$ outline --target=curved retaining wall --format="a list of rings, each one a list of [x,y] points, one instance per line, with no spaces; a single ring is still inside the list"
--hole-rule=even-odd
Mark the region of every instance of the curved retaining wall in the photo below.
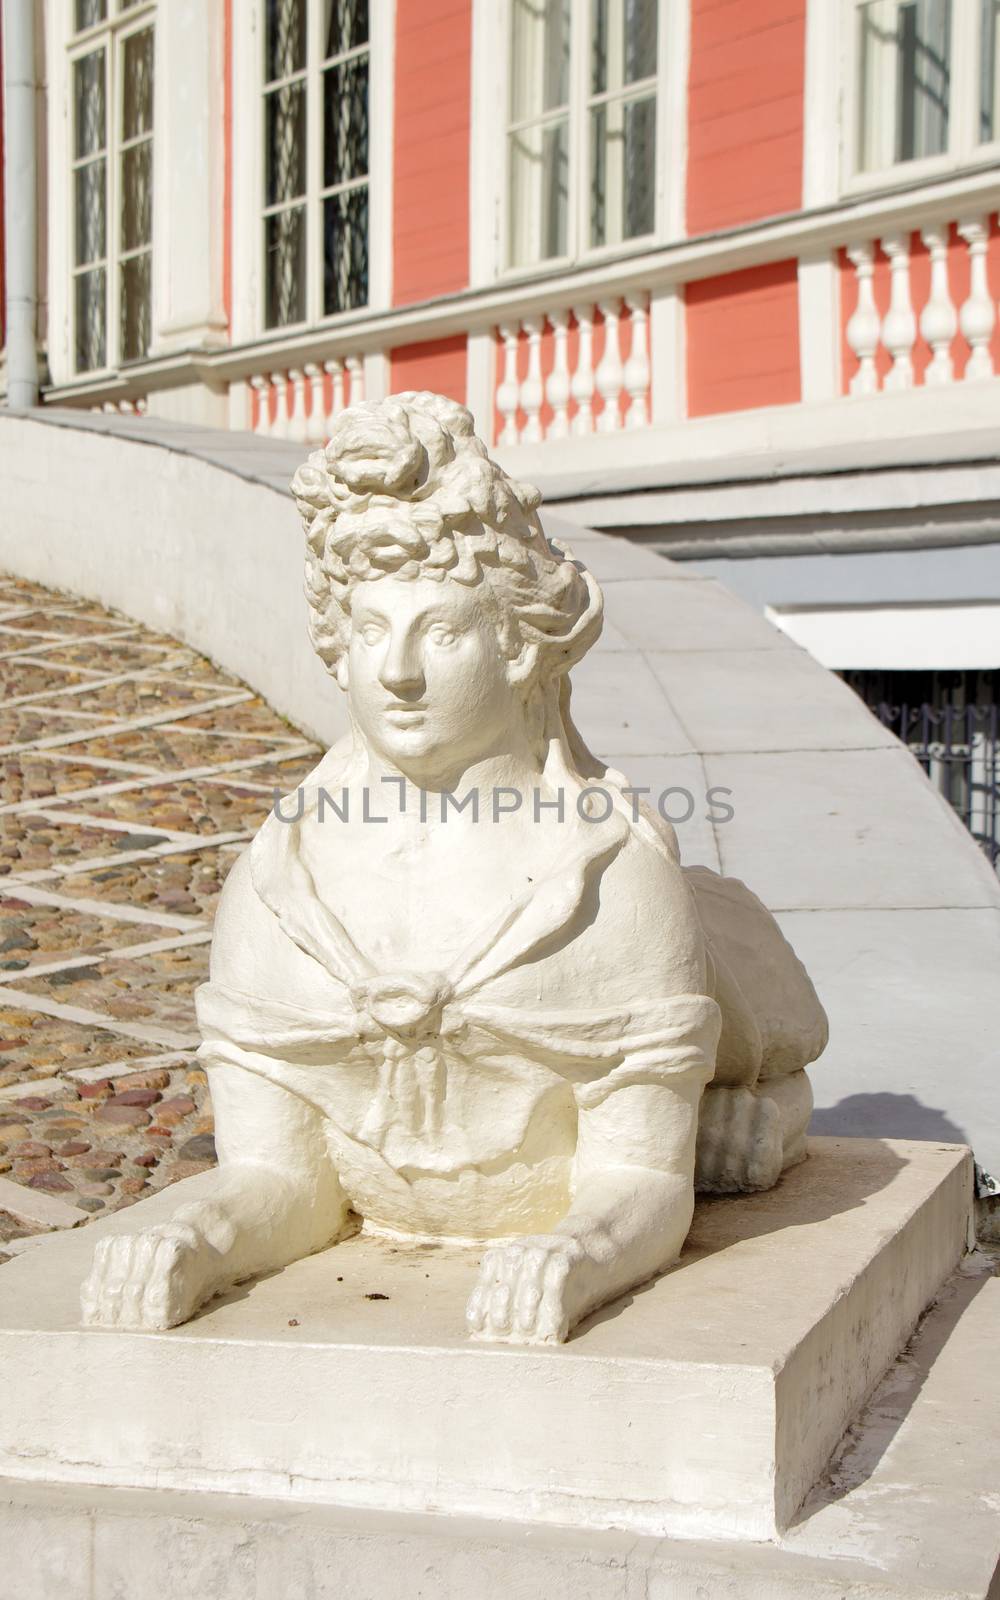
[[[574,712],[591,747],[658,799],[677,826],[684,858],[745,879],[772,909],[816,981],[831,1019],[831,1045],[813,1072],[820,1131],[971,1142],[982,1164],[1000,1173],[1000,883],[951,811],[908,754],[848,689],[717,582],[624,542],[546,518],[549,535],[568,537],[605,588],[607,623],[601,642],[574,673]],[[242,678],[302,729],[331,742],[346,726],[341,696],[306,643],[300,529],[286,486],[303,447],[153,422],[63,413],[0,414],[0,568],[103,602],[184,640]]]

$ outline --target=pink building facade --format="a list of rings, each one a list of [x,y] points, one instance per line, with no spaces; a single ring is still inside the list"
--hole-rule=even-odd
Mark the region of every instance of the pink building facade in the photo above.
[[[832,668],[862,672],[978,673],[974,694],[993,696],[1000,654],[1000,2],[970,0],[38,0],[36,52],[42,169],[38,213],[42,402],[314,443],[346,404],[410,388],[436,388],[466,403],[501,460],[583,520],[703,564],[761,605]]]

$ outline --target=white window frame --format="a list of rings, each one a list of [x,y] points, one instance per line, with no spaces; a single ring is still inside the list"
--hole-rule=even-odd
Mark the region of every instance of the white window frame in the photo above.
[[[329,329],[390,305],[392,248],[392,163],[395,0],[369,1],[369,299],[365,306],[326,315],[322,312],[323,270],[317,240],[322,238],[322,134],[320,6],[311,0],[308,8],[306,198],[308,253],[306,267],[306,316],[303,321],[268,328],[265,323],[265,135],[264,84],[265,10],[263,0],[242,0],[234,10],[232,49],[232,143],[240,158],[233,163],[232,272],[232,342],[250,343],[260,339],[279,339],[313,329]]]
[[[509,264],[508,138],[510,94],[511,0],[474,0],[470,177],[470,275],[473,286],[493,281],[521,280],[602,263],[649,250],[653,246],[683,237],[687,142],[687,87],[690,0],[658,0],[655,226],[652,234],[595,247],[589,244],[590,225],[588,183],[590,95],[587,46],[590,24],[590,0],[572,0],[569,127],[570,188],[566,254],[533,263]]]
[[[118,11],[117,0],[108,0],[108,19],[76,34],[73,0],[45,0],[44,30],[49,78],[48,115],[48,186],[49,305],[48,344],[50,376],[54,385],[90,384],[118,375],[123,369],[118,357],[120,342],[120,177],[123,76],[120,63],[125,38],[150,25],[153,29],[153,130],[154,168],[151,285],[158,255],[155,168],[158,120],[157,63],[158,39],[158,0],[141,0],[126,11]],[[105,75],[108,134],[105,158],[108,164],[106,263],[107,282],[106,361],[104,367],[76,370],[75,245],[74,62],[103,46],[106,50]],[[127,365],[126,372],[140,365],[142,358]],[[151,306],[151,335],[155,338]]]
[[[857,15],[864,0],[840,0],[841,46],[840,192],[846,196],[916,184],[953,175],[959,171],[992,165],[1000,159],[1000,136],[982,144],[977,139],[980,98],[979,66],[981,57],[980,8],[976,0],[952,0],[948,150],[939,155],[900,162],[872,171],[859,171],[860,55],[860,31]],[[818,0],[819,7],[835,4],[835,0]],[[817,8],[817,0],[810,0],[811,10]]]

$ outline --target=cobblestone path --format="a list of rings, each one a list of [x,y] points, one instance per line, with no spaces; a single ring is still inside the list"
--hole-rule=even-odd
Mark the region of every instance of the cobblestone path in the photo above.
[[[213,911],[225,874],[272,804],[274,787],[290,791],[315,762],[317,751],[243,685],[191,650],[99,606],[0,575],[0,1262],[40,1231],[69,1226],[120,1207],[214,1162],[211,1113],[204,1076],[197,1064],[193,992],[206,975]]]

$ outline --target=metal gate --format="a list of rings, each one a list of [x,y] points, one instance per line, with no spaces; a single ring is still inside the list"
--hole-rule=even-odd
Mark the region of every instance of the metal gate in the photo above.
[[[864,670],[843,672],[841,676],[865,701],[874,715],[906,744],[937,788],[953,807],[996,870],[1000,873],[1000,672],[889,672]]]

